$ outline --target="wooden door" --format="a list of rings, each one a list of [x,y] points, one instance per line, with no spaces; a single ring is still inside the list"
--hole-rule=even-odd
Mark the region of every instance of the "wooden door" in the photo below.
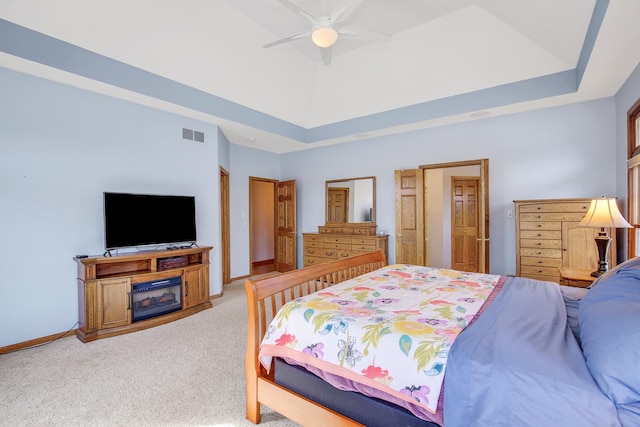
[[[424,265],[424,213],[423,176],[421,169],[413,169],[409,170],[395,170],[395,209],[396,225],[395,229],[396,239],[396,263],[402,263],[418,265]]]
[[[452,177],[451,193],[451,269],[474,272],[478,271],[479,246],[478,233],[479,224],[478,217],[478,195],[479,179],[476,177]]]
[[[345,223],[349,222],[349,212],[348,208],[349,204],[349,188],[337,187],[329,187],[327,190],[327,216],[326,223]]]
[[[283,272],[293,270],[297,268],[297,242],[296,211],[295,180],[286,181],[278,182],[276,186],[276,242],[274,266],[276,271]]]
[[[229,173],[224,168],[220,167],[220,204],[221,226],[221,251],[222,261],[221,265],[222,273],[222,283],[227,284],[231,282],[230,263],[230,217],[229,213],[230,209],[229,200]]]

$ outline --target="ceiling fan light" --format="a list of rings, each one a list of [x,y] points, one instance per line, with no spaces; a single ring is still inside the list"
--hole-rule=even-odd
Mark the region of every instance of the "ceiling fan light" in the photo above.
[[[323,48],[327,48],[332,46],[337,41],[338,35],[337,31],[333,28],[329,27],[321,27],[314,30],[311,36],[313,43],[319,47]]]

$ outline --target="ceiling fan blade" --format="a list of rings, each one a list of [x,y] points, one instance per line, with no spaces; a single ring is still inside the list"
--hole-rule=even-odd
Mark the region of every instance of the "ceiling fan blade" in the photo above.
[[[330,18],[332,23],[337,24],[346,20],[356,11],[361,4],[363,0],[347,0],[344,4],[336,9],[332,14]]]
[[[349,26],[351,27],[337,29],[338,34],[349,37],[356,37],[364,40],[379,41],[386,41],[390,39],[391,35],[387,33],[357,27]]]
[[[308,30],[307,32],[303,32],[290,35],[281,39],[276,40],[267,44],[263,45],[263,48],[268,48],[282,44],[287,43],[292,41],[310,36],[311,33]]]
[[[311,14],[311,13],[291,0],[277,0],[282,4],[294,12],[308,19],[311,23],[315,23],[318,19]]]
[[[322,60],[324,65],[330,65],[332,60],[332,49],[333,48],[330,47],[326,48],[320,48]]]

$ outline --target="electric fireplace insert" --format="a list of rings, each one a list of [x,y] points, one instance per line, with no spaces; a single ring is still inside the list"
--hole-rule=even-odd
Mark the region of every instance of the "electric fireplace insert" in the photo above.
[[[182,280],[180,276],[165,279],[134,284],[132,287],[132,322],[147,319],[169,313],[174,311],[181,310],[182,306],[181,290]]]

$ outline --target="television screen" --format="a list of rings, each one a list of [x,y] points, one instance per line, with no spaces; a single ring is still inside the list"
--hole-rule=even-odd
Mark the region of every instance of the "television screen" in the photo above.
[[[105,243],[106,249],[112,249],[157,244],[196,243],[195,198],[191,196],[154,195],[104,192]]]

